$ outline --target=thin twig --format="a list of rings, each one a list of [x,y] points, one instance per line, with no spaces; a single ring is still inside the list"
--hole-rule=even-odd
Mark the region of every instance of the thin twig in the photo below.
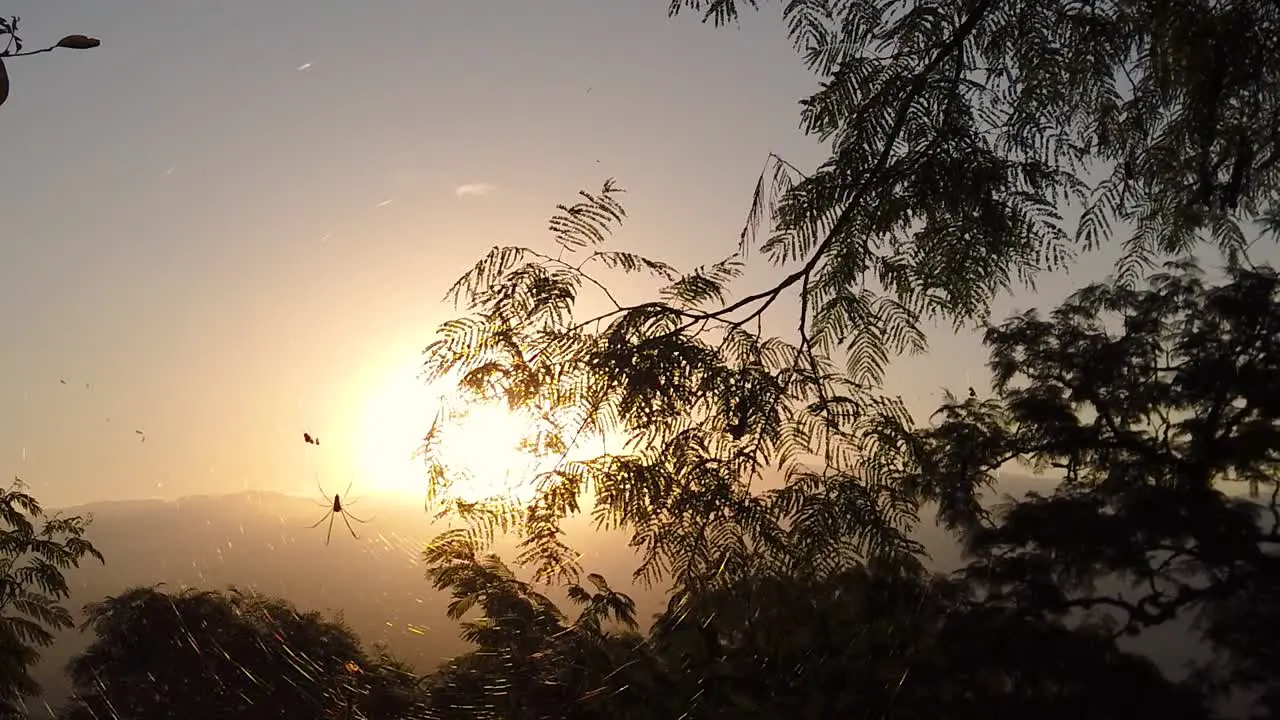
[[[51,52],[59,48],[59,45],[56,45],[38,50],[14,53],[0,53],[0,57],[8,58],[15,57],[20,57],[36,55],[43,53]]]

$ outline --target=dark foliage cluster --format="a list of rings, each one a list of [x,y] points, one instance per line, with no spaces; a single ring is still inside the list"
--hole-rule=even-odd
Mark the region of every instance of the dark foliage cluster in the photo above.
[[[905,571],[897,565],[870,565],[807,581],[766,575],[673,601],[646,636],[635,633],[627,613],[613,611],[619,627],[604,633],[592,618],[596,608],[626,607],[598,576],[592,576],[597,593],[573,593],[583,612],[573,623],[489,557],[479,561],[459,546],[447,564],[451,568],[454,596],[461,603],[484,603],[483,619],[464,631],[478,646],[428,679],[431,706],[444,718],[776,718],[933,718],[944,708],[946,717],[1129,718],[1146,711],[1168,718],[1206,718],[1202,696],[1167,681],[1149,660],[1120,652],[1104,632],[1070,630],[1058,624],[972,604],[962,583]]]

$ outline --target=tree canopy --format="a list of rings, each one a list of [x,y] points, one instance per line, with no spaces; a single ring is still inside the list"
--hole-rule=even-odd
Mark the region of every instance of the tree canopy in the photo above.
[[[1244,249],[1254,219],[1275,227],[1280,134],[1280,12],[1274,4],[1240,1],[1167,3],[1138,0],[974,0],[784,0],[780,4],[792,42],[822,83],[818,92],[803,101],[802,128],[831,143],[832,156],[815,174],[802,178],[785,171],[775,233],[762,248],[776,260],[809,258],[802,270],[817,273],[816,284],[832,294],[862,284],[864,274],[921,310],[964,321],[982,310],[990,292],[1018,276],[1056,268],[1079,251],[1113,240],[1112,222],[1130,224],[1120,274],[1131,281],[1158,254],[1186,254],[1205,236],[1233,254]],[[721,26],[737,19],[743,7],[757,8],[759,0],[671,0],[670,13],[692,10]],[[1060,211],[1066,202],[1082,205],[1085,214],[1075,229],[1065,225]]]
[[[420,700],[416,677],[386,653],[366,653],[355,634],[339,619],[329,621],[316,612],[300,612],[286,600],[232,590],[223,592],[190,589],[170,594],[153,587],[141,587],[87,606],[84,628],[94,632],[94,641],[68,667],[76,695],[62,715],[70,720],[104,717],[158,718],[367,718],[371,720],[408,717]]]
[[[429,375],[460,378],[458,387],[474,402],[502,402],[531,419],[530,445],[564,459],[539,477],[539,495],[527,509],[498,503],[448,504],[449,470],[434,451],[448,424],[433,426],[424,447],[432,485],[428,494],[475,523],[475,540],[488,540],[495,528],[518,528],[526,537],[521,561],[537,565],[538,578],[575,577],[572,553],[560,540],[559,520],[578,511],[580,496],[590,488],[599,525],[632,528],[634,541],[646,553],[639,577],[654,581],[668,574],[684,585],[729,578],[764,569],[822,573],[867,555],[891,555],[907,561],[915,547],[904,532],[915,511],[893,481],[901,459],[899,429],[909,420],[900,402],[880,398],[804,347],[733,326],[715,334],[702,330],[699,307],[724,295],[720,285],[741,266],[729,261],[682,276],[665,264],[603,246],[606,236],[623,217],[617,188],[608,182],[599,194],[583,193],[580,203],[565,207],[550,221],[561,251],[554,256],[523,247],[496,248],[450,291],[470,304],[473,315],[446,323],[426,354]],[[572,313],[580,288],[602,285],[593,274],[598,269],[649,274],[669,281],[662,301],[613,311],[596,320],[580,321]],[[563,457],[579,437],[612,434],[633,438],[627,450],[579,461]],[[780,465],[790,478],[786,487],[755,493],[751,486],[772,464]],[[819,470],[804,461],[821,460]]]
[[[525,718],[653,717],[643,686],[634,686],[625,679],[639,676],[631,663],[644,640],[633,632],[637,625],[633,600],[613,590],[600,574],[588,574],[588,585],[570,584],[569,599],[580,608],[573,620],[544,595],[519,578],[494,554],[479,554],[463,532],[457,532],[427,551],[428,578],[437,589],[450,591],[453,601],[448,608],[449,617],[459,620],[476,608],[480,615],[461,623],[462,636],[477,649],[444,665],[426,682],[430,706],[443,716]]]

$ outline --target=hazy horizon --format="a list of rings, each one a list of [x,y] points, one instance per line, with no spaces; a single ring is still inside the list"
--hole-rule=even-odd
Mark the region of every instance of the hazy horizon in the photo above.
[[[68,604],[79,615],[81,605],[138,586],[163,583],[162,590],[221,590],[233,586],[291,600],[302,610],[318,610],[330,616],[340,611],[365,643],[382,642],[422,674],[468,647],[458,634],[458,625],[443,614],[447,596],[429,587],[419,556],[428,539],[445,526],[430,522],[423,510],[373,496],[359,506],[361,512],[376,513],[378,520],[357,527],[358,539],[337,528],[330,544],[325,546],[323,528],[307,528],[323,510],[306,499],[272,491],[249,491],[171,500],[111,501],[64,509],[95,513],[88,536],[108,556],[105,566],[91,561],[69,575],[73,594]],[[665,588],[640,586],[629,577],[639,558],[618,532],[586,535],[588,521],[581,517],[567,524],[566,541],[583,551],[583,571],[603,573],[614,587],[635,597],[640,624],[647,628],[654,614],[665,608]],[[1125,644],[1150,655],[1169,673],[1180,675],[1184,664],[1202,653],[1186,622],[1179,621],[1149,631]],[[69,687],[60,667],[91,638],[75,630],[64,632],[46,655],[37,674],[50,698],[59,698]],[[925,512],[916,536],[930,552],[930,566],[941,573],[956,569],[963,562],[959,547]],[[500,539],[494,549],[509,559],[513,548],[510,539]],[[564,602],[563,588],[544,588],[553,601]],[[1015,483],[1011,490],[1023,490],[1027,485]]]

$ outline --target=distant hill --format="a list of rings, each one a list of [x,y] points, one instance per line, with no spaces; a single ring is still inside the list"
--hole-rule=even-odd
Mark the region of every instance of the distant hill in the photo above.
[[[330,546],[324,544],[325,526],[307,529],[326,512],[317,501],[274,493],[254,492],[220,496],[196,496],[174,501],[114,501],[64,509],[68,513],[93,513],[89,537],[107,557],[106,566],[90,563],[68,576],[74,591],[70,603],[75,608],[138,585],[164,583],[168,588],[196,587],[218,589],[233,585],[285,597],[304,610],[339,611],[366,643],[381,642],[424,673],[468,647],[458,637],[456,624],[445,616],[447,597],[431,588],[423,577],[420,553],[425,541],[444,527],[432,524],[420,503],[405,499],[372,496],[361,499],[351,510],[371,522],[354,526],[361,539],[353,539],[337,519]],[[584,567],[607,576],[615,587],[626,588],[638,559],[619,533],[586,534],[590,523],[583,518],[567,528],[570,542],[585,552]],[[1132,641],[1174,675],[1200,650],[1184,624],[1169,626]],[[87,645],[89,638],[74,630],[63,634],[46,653],[36,675],[46,690],[46,703],[56,707],[70,689],[62,670],[69,659]],[[920,535],[939,569],[954,569],[961,561],[959,549],[942,530],[929,526]],[[666,606],[662,590],[630,587],[641,618],[647,620]],[[1020,477],[1009,481],[1001,490],[1018,495],[1044,483]]]

